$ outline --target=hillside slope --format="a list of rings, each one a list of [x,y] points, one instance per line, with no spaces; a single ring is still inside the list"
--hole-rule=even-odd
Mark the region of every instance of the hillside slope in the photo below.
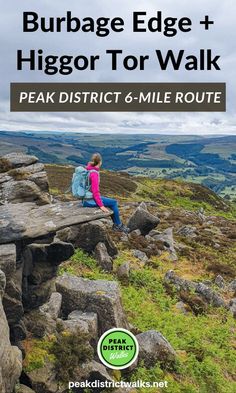
[[[162,332],[178,353],[179,364],[175,370],[164,369],[158,364],[150,369],[141,366],[136,369],[130,379],[156,380],[165,379],[170,382],[171,389],[163,390],[172,393],[232,393],[236,388],[233,367],[235,360],[234,344],[235,324],[230,313],[225,309],[206,306],[200,297],[193,293],[166,284],[166,278],[171,270],[185,282],[204,283],[228,303],[233,294],[230,290],[230,284],[236,275],[235,259],[236,243],[236,216],[234,207],[208,189],[200,185],[170,180],[152,180],[144,177],[134,178],[126,174],[103,171],[101,175],[101,183],[102,193],[119,199],[122,216],[126,222],[134,212],[139,202],[146,201],[149,211],[160,218],[159,233],[168,233],[166,240],[156,248],[150,247],[149,238],[133,234],[126,242],[123,236],[110,231],[110,235],[119,248],[119,255],[114,261],[114,272],[106,273],[100,269],[95,261],[78,250],[72,259],[62,264],[60,271],[91,279],[103,278],[119,281],[122,292],[122,299],[129,321],[137,332],[153,329]],[[56,197],[65,198],[64,191],[69,185],[73,168],[51,165],[46,167],[50,185]],[[128,261],[131,270],[129,277],[123,278],[117,276],[119,268]],[[138,256],[137,250],[148,257],[148,261],[144,263]],[[141,389],[141,393],[157,393],[156,389]],[[175,258],[168,247],[173,247],[178,258]],[[173,231],[173,237],[171,241],[170,227]]]
[[[131,202],[143,200],[157,202],[160,206],[183,207],[191,210],[199,208],[203,208],[209,213],[213,213],[216,215],[222,215],[231,218],[236,218],[236,209],[234,204],[228,203],[208,188],[198,184],[165,179],[151,179],[147,177],[135,177],[123,172],[101,171],[101,194],[109,196],[114,196],[121,200]],[[56,165],[48,164],[45,166],[48,175],[51,191],[59,196],[66,197],[66,193],[69,188],[74,170],[73,166]]]
[[[132,214],[137,204],[143,201],[147,202],[152,213],[157,214],[161,217],[160,229],[165,229],[169,226],[173,227],[175,234],[180,241],[186,243],[187,247],[182,249],[183,258],[187,255],[189,263],[188,270],[197,271],[196,266],[193,268],[193,261],[197,261],[201,264],[200,269],[204,275],[208,276],[209,271],[222,274],[229,274],[232,278],[236,270],[235,266],[236,212],[235,206],[226,202],[212,191],[207,188],[197,184],[163,179],[155,180],[142,177],[138,178],[122,173],[103,171],[101,173],[101,194],[119,199],[120,207],[123,218],[126,222]],[[74,168],[72,167],[53,165],[46,165],[50,188],[53,195],[60,199],[73,199],[71,195],[67,191],[70,184]],[[199,235],[192,238],[180,238],[177,233],[184,225],[193,225]]]

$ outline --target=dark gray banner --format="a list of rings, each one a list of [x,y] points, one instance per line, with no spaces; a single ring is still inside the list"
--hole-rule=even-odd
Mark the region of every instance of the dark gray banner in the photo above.
[[[11,83],[11,111],[16,112],[123,112],[226,112],[226,87],[225,83]]]

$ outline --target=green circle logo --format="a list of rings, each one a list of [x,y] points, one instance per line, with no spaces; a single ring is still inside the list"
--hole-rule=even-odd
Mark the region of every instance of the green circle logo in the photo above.
[[[124,369],[128,367],[135,362],[137,358],[139,350],[138,342],[136,338],[132,333],[125,329],[118,328],[114,328],[107,331],[103,334],[99,340],[97,348],[98,355],[101,361],[105,366],[110,368],[119,370]]]

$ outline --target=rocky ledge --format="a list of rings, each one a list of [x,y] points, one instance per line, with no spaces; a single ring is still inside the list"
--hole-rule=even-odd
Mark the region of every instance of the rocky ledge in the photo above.
[[[21,373],[22,364],[21,353],[18,347],[22,349],[21,342],[34,330],[31,323],[31,332],[28,329],[30,312],[44,313],[38,309],[50,299],[55,290],[54,280],[56,277],[59,264],[69,258],[74,252],[74,247],[80,247],[92,252],[100,242],[110,258],[115,255],[117,251],[115,246],[98,220],[109,217],[110,213],[105,213],[98,209],[82,208],[78,201],[66,202],[61,202],[54,200],[49,193],[49,186],[46,172],[43,164],[39,163],[37,157],[27,155],[20,153],[13,153],[0,158],[0,290],[0,333],[1,337],[0,348],[0,393],[11,393]]]
[[[19,203],[14,204],[10,203],[0,206],[0,244],[25,239],[33,239],[49,235],[57,232],[58,230],[78,224],[89,222],[94,220],[108,217],[111,213],[105,213],[98,209],[84,208],[79,206],[79,202],[58,202],[41,206],[38,206],[31,202]]]
[[[54,365],[49,362],[44,366],[36,370],[24,370],[22,374],[22,355],[25,356],[24,342],[29,338],[41,339],[49,335],[60,336],[61,329],[76,339],[84,334],[85,349],[78,353],[78,357],[82,356],[83,361],[79,368],[75,369],[77,380],[90,379],[113,380],[107,369],[97,362],[97,357],[87,358],[83,352],[95,348],[99,336],[108,329],[114,327],[130,328],[122,304],[119,286],[116,281],[98,280],[89,280],[64,274],[58,277],[59,265],[70,258],[74,253],[75,248],[80,248],[89,253],[93,253],[99,265],[103,270],[111,272],[113,268],[113,257],[117,255],[117,249],[108,232],[110,213],[105,213],[98,209],[83,208],[78,201],[62,202],[54,199],[49,193],[48,179],[43,164],[39,163],[37,157],[14,153],[0,158],[0,329],[1,336],[0,351],[0,393],[12,393],[17,382],[18,392],[55,393],[67,391],[60,387]],[[141,204],[132,215],[129,224],[131,229],[141,235],[147,234],[159,224],[159,219],[147,211],[146,204]],[[161,349],[152,354],[153,361],[158,360],[165,353],[164,359],[174,360],[175,354],[169,343],[158,332],[150,333],[156,335],[156,346]],[[146,359],[151,349],[147,349],[139,359]],[[140,343],[148,339],[149,333],[139,337]],[[138,253],[138,257],[143,259],[144,255]],[[168,239],[164,239],[168,250]],[[154,230],[152,242],[156,234]],[[63,353],[64,345],[59,353]]]

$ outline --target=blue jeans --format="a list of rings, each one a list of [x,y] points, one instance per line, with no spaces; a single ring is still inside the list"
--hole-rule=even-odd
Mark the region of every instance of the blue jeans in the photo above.
[[[121,224],[118,205],[117,201],[114,199],[105,197],[101,197],[102,203],[103,201],[104,206],[110,208],[113,212],[112,218],[114,223],[114,224],[119,225]],[[83,205],[85,207],[97,207],[97,205],[94,199],[89,199],[91,200],[84,200]]]

